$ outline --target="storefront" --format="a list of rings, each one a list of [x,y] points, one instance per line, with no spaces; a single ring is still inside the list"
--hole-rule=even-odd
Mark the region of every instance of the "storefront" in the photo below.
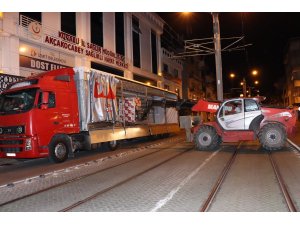
[[[130,79],[137,77],[140,82],[148,83],[151,80],[150,84],[164,89],[164,80],[161,75],[162,67],[162,59],[160,47],[160,36],[163,30],[163,21],[159,16],[154,13],[74,13],[69,13],[72,18],[68,23],[64,20],[70,15],[67,13],[54,13],[45,12],[41,13],[9,13],[5,13],[1,20],[2,31],[0,31],[0,74],[13,75],[23,77],[27,77],[40,72],[67,67],[75,67],[82,66],[107,72]],[[171,86],[175,90],[174,85],[167,84]]]

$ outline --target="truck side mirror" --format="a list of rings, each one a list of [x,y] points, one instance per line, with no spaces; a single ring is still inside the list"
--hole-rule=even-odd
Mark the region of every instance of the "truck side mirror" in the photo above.
[[[43,109],[47,109],[48,108],[49,98],[49,92],[43,92],[42,94],[42,98],[40,108]]]

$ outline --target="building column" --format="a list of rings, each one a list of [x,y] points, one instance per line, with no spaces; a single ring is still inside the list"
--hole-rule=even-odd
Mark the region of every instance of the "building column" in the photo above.
[[[0,63],[1,69],[0,67],[1,72],[6,74],[19,76],[20,75],[19,62],[19,40],[20,39],[15,36],[0,36]]]
[[[133,68],[133,62],[132,43],[132,27],[131,18],[132,14],[127,12],[124,12],[124,30],[125,38],[124,36],[125,42],[125,58],[128,64],[128,69],[124,71],[124,77],[129,79],[133,79],[133,72],[132,74]]]
[[[85,41],[85,42],[89,42],[90,38],[90,24],[89,17],[90,19],[90,14],[85,12],[77,12],[76,15],[76,36]],[[85,56],[80,56],[76,54],[75,55],[75,66],[82,66],[90,68],[91,66],[90,60]]]

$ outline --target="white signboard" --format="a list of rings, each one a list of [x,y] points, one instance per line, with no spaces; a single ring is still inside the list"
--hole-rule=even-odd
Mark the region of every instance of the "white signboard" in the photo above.
[[[21,42],[19,47],[20,57],[20,75],[27,77],[36,73],[62,68],[70,67],[74,67],[75,63],[74,56],[62,53],[58,51],[55,51],[35,45],[23,42]]]

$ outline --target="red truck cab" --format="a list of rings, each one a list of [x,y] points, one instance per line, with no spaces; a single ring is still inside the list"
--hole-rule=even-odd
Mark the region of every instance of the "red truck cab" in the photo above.
[[[49,144],[56,134],[61,134],[79,133],[78,105],[76,87],[74,80],[74,71],[71,67],[58,70],[52,71],[28,78],[14,84],[1,94],[0,99],[0,158],[30,158],[47,157],[49,154]]]

